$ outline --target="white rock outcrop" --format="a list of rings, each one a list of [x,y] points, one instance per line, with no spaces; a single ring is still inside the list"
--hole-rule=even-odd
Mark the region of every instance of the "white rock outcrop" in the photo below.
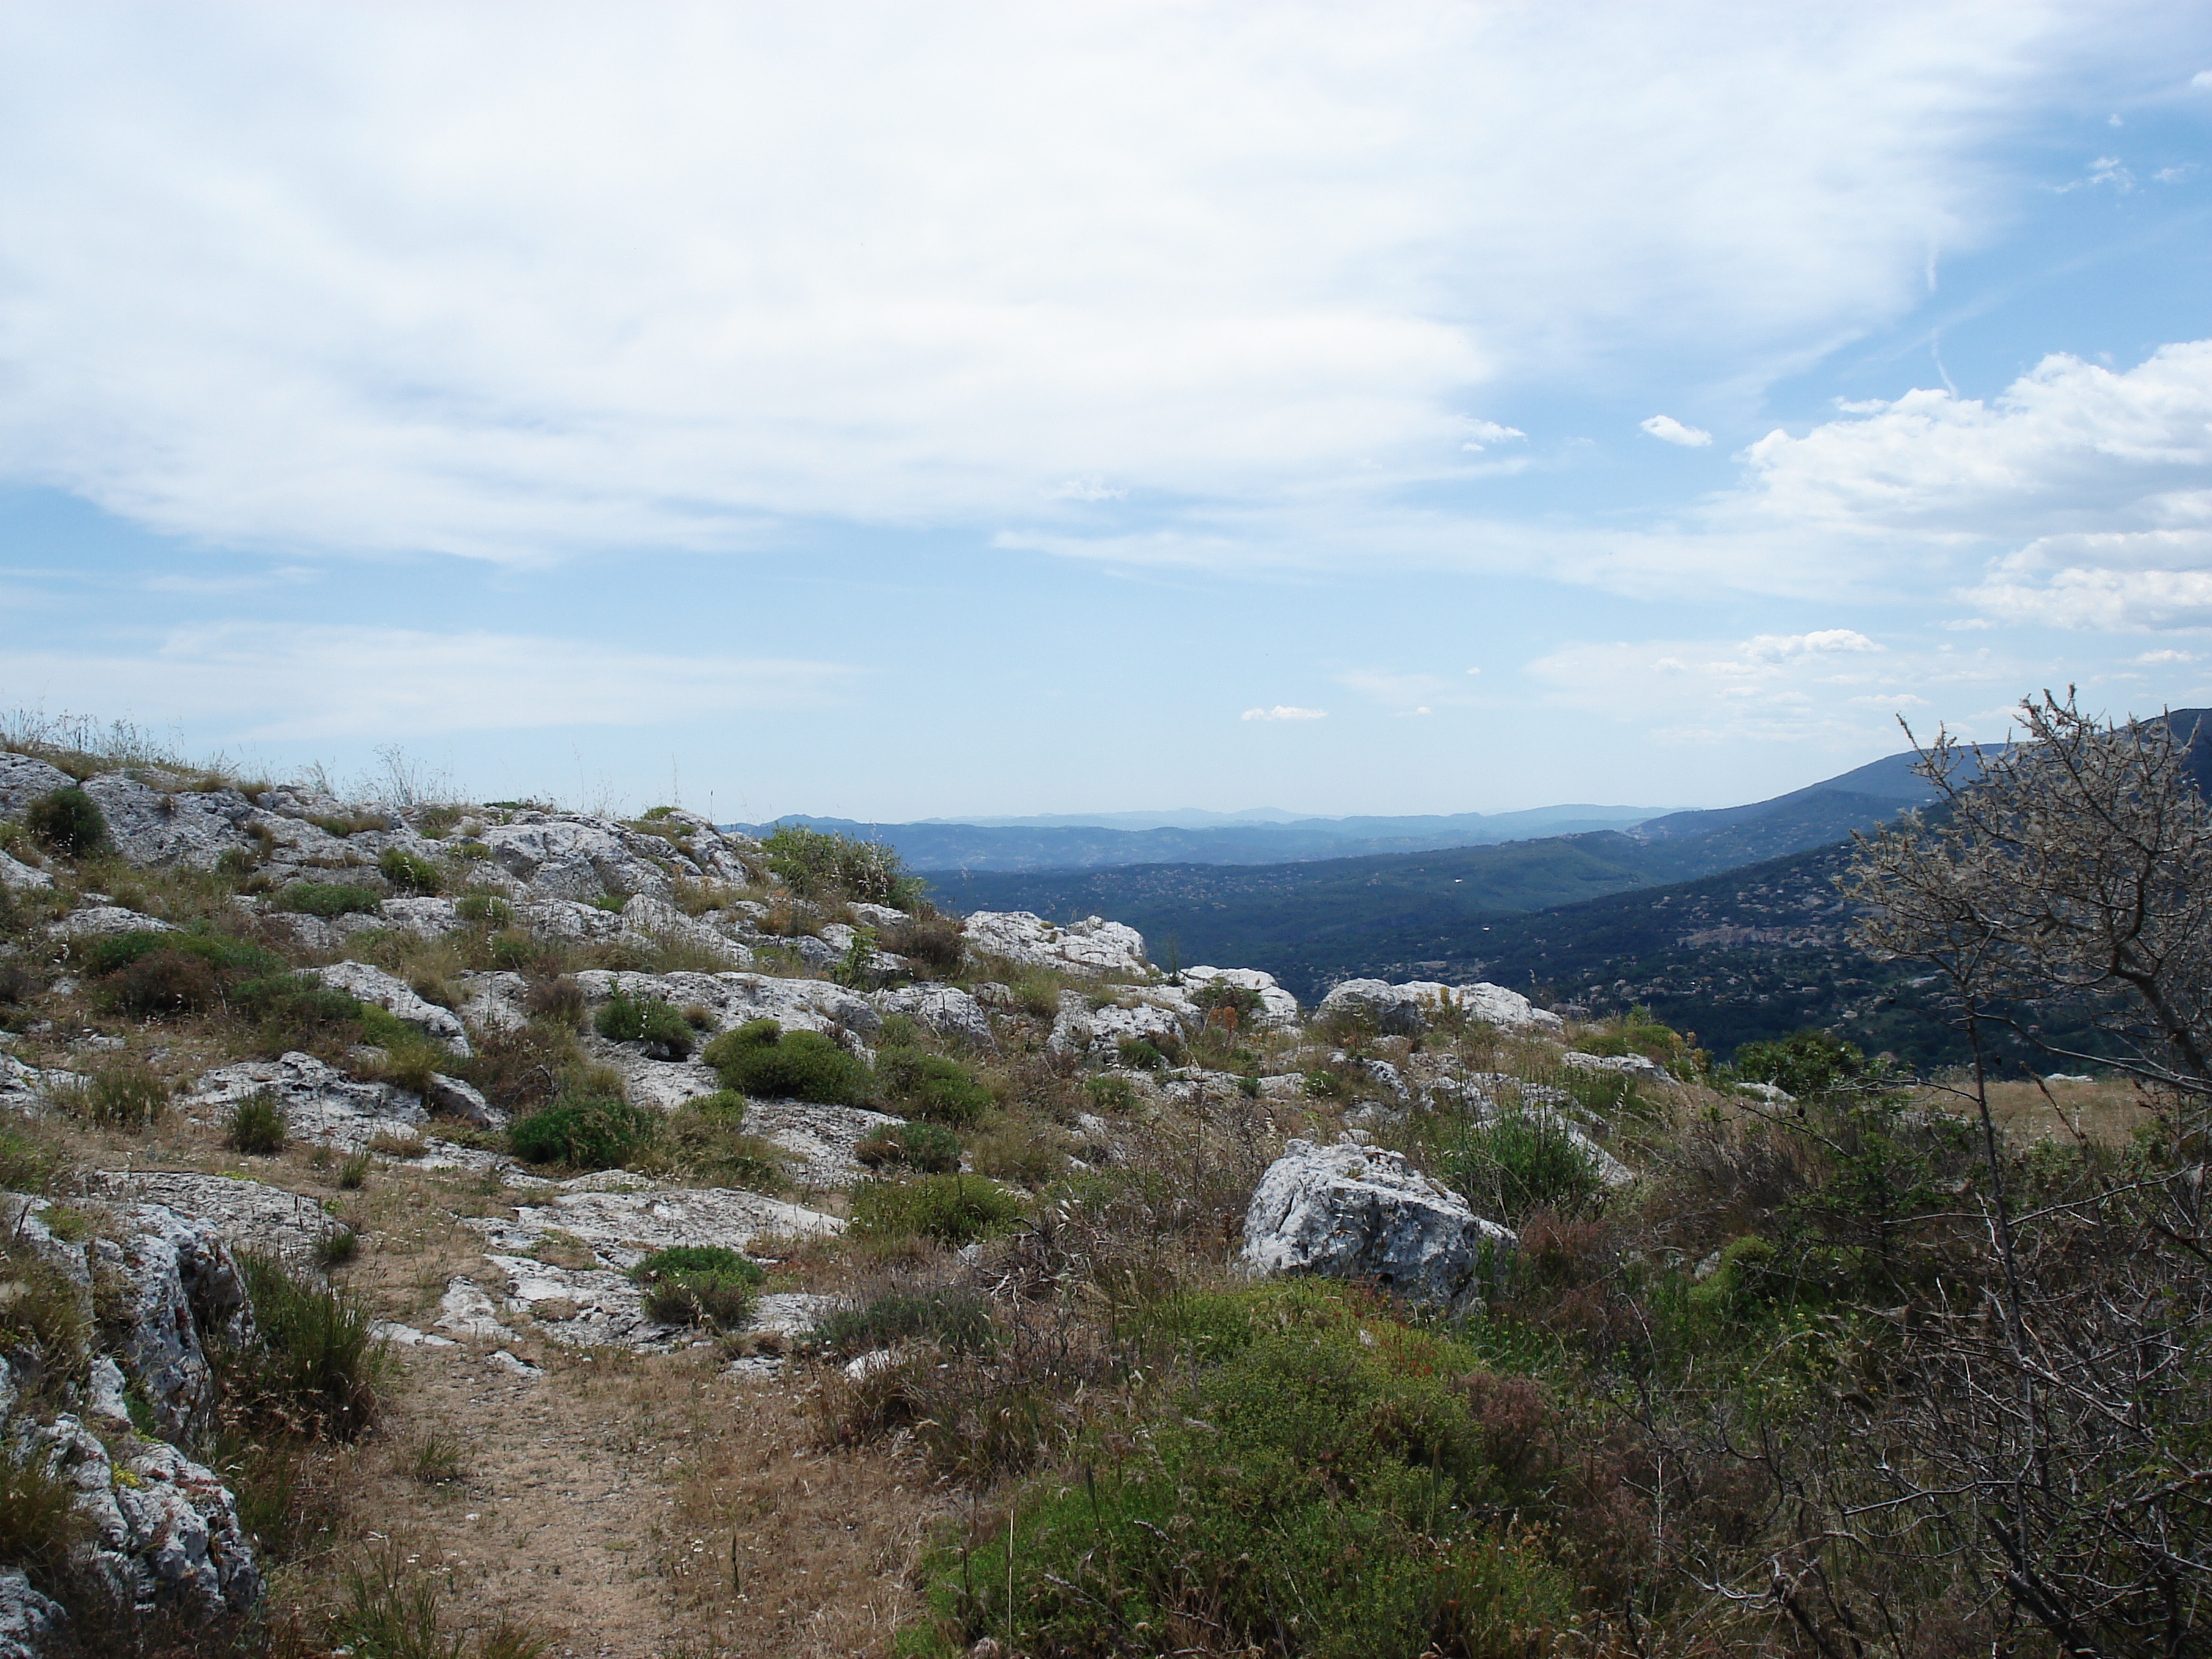
[[[280,1103],[289,1135],[348,1150],[356,1149],[381,1136],[404,1139],[417,1133],[428,1116],[418,1097],[393,1085],[358,1081],[305,1052],[292,1051],[276,1060],[246,1060],[203,1073],[180,1103],[186,1111],[203,1115],[223,1112],[250,1095],[266,1090]]]
[[[0,885],[15,890],[50,890],[53,884],[52,876],[44,870],[34,867],[3,853],[0,853]]]
[[[0,818],[20,821],[32,804],[54,791],[72,786],[76,780],[52,765],[29,756],[10,751],[0,751]]]
[[[1457,987],[1429,981],[1395,984],[1375,979],[1352,979],[1338,983],[1325,997],[1318,1011],[1322,1016],[1349,1015],[1373,1024],[1384,1035],[1418,1036],[1427,1030],[1440,1018],[1454,1014],[1507,1030],[1556,1033],[1565,1028],[1559,1016],[1534,1006],[1524,995],[1486,981]]]
[[[1024,965],[1093,975],[1109,974],[1144,975],[1149,971],[1143,936],[1135,929],[1095,915],[1061,927],[1027,912],[976,912],[966,918],[962,933],[969,951]]]
[[[1327,1146],[1294,1139],[1261,1178],[1247,1211],[1243,1262],[1253,1274],[1300,1273],[1377,1283],[1417,1303],[1455,1307],[1480,1297],[1486,1257],[1516,1246],[1512,1231],[1474,1214],[1463,1198],[1414,1170],[1400,1154],[1348,1143]]]
[[[1259,1003],[1247,1024],[1247,1029],[1281,1029],[1298,1024],[1300,1006],[1293,994],[1281,988],[1272,975],[1252,969],[1225,969],[1203,966],[1182,969],[1182,985],[1197,999],[1202,999],[1206,986],[1218,984],[1256,994]]]
[[[994,1050],[998,1044],[987,1013],[981,1003],[968,992],[951,986],[919,984],[877,993],[871,999],[877,1009],[885,1016],[902,1015],[939,1036],[954,1038],[980,1050]]]
[[[401,980],[382,969],[360,962],[347,961],[312,970],[326,988],[384,1009],[397,1018],[423,1031],[459,1057],[468,1058],[473,1052],[461,1019],[450,1010],[428,1001]]]

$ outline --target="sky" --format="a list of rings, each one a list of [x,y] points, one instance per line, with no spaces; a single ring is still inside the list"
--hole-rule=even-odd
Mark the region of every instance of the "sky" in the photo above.
[[[464,794],[633,810],[663,800],[748,822],[798,811],[862,819],[1262,805],[1320,814],[1498,811],[1565,801],[1711,806],[1776,794],[1903,747],[1897,719],[1996,740],[2020,697],[2055,687],[2111,715],[2212,703],[2212,11],[2196,4],[37,4],[0,8],[0,710],[134,724],[191,756],[365,781],[400,765]]]

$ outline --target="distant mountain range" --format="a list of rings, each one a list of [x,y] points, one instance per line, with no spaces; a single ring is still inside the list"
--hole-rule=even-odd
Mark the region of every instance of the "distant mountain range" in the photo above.
[[[1152,864],[1257,865],[1506,842],[1523,838],[1626,828],[1660,816],[1665,809],[1567,804],[1506,813],[1393,817],[1297,817],[1263,808],[1237,814],[1182,811],[1102,815],[1091,820],[1066,817],[870,824],[844,819],[792,815],[766,824],[725,827],[764,835],[780,823],[802,824],[889,844],[915,869],[986,872],[1065,871]]]

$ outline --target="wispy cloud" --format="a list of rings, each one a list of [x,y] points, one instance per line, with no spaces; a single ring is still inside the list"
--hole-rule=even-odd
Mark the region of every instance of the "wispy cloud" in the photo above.
[[[836,702],[861,674],[854,665],[817,660],[682,656],[614,648],[589,640],[491,633],[239,623],[172,632],[146,650],[9,653],[0,663],[0,702],[25,707],[69,706],[177,720],[223,720],[242,740],[662,724],[677,714],[693,717],[747,710],[812,708]]]
[[[1246,709],[1239,717],[1243,721],[1291,722],[1318,720],[1327,718],[1327,711],[1280,704],[1271,707],[1256,707]]]

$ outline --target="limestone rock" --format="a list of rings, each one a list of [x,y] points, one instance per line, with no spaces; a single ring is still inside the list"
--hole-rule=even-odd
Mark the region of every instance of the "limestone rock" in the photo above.
[[[1644,1079],[1669,1085],[1676,1082],[1665,1069],[1648,1056],[1639,1054],[1602,1056],[1571,1050],[1560,1054],[1561,1064],[1579,1070],[1610,1073]]]
[[[760,1017],[775,1017],[787,1029],[817,1030],[833,1036],[847,1033],[865,1039],[880,1031],[881,1017],[867,997],[830,981],[811,979],[783,979],[748,972],[646,974],[593,969],[574,976],[593,1003],[610,998],[618,989],[629,995],[658,997],[679,1008],[702,1006],[713,1015],[716,1030],[726,1030]]]
[[[82,786],[101,810],[112,843],[127,861],[140,866],[214,869],[225,853],[254,845],[246,825],[255,814],[252,804],[233,788],[204,792],[158,788],[120,771],[100,774]]]
[[[1220,984],[1257,994],[1260,1005],[1250,1018],[1246,1029],[1279,1029],[1297,1025],[1301,1012],[1296,997],[1280,987],[1272,975],[1252,969],[1222,969],[1203,966],[1182,969],[1180,976],[1185,988],[1200,996],[1209,984]]]
[[[1557,1014],[1537,1008],[1521,994],[1486,981],[1454,987],[1430,981],[1394,985],[1372,978],[1344,981],[1332,988],[1320,1006],[1321,1015],[1346,1014],[1371,1022],[1385,1035],[1416,1036],[1424,1033],[1439,1018],[1449,1012],[1508,1030],[1558,1032],[1565,1024]]]
[[[125,908],[106,904],[96,904],[76,910],[46,929],[50,937],[74,939],[98,938],[135,932],[177,932],[172,924]]]
[[[15,890],[51,890],[54,879],[48,872],[21,861],[3,853],[0,853],[0,885]]]
[[[733,968],[744,969],[753,966],[753,954],[746,946],[690,916],[667,901],[641,893],[629,899],[618,918],[622,933],[641,943],[654,945],[673,942],[689,945],[713,954]]]
[[[215,1387],[206,1346],[210,1340],[236,1346],[252,1340],[253,1322],[245,1279],[223,1238],[208,1221],[146,1202],[120,1212],[129,1224],[122,1238],[95,1237],[88,1246],[95,1270],[108,1287],[102,1314],[120,1333],[112,1339],[117,1353],[140,1387],[161,1434],[173,1440],[190,1441],[210,1426]]]
[[[35,1659],[47,1650],[50,1640],[66,1625],[66,1613],[60,1605],[32,1587],[23,1571],[14,1568],[0,1568],[0,1659]]]
[[[244,1249],[279,1256],[296,1267],[314,1264],[320,1243],[342,1225],[313,1200],[264,1183],[226,1176],[177,1170],[129,1169],[88,1172],[84,1178],[88,1193],[111,1202],[139,1206],[126,1212],[140,1217],[156,1208],[171,1212],[189,1239],[166,1226],[157,1227],[178,1250],[178,1273],[203,1329],[216,1329],[228,1340],[241,1334],[220,1322],[229,1318],[234,1295],[243,1296],[243,1286],[224,1272],[207,1235],[233,1252]]]
[[[0,752],[0,817],[20,821],[33,803],[58,789],[72,787],[76,781],[54,766],[29,756],[9,751]]]
[[[1255,1274],[1302,1273],[1377,1282],[1416,1302],[1453,1307],[1478,1296],[1485,1253],[1512,1249],[1517,1242],[1511,1231],[1475,1215],[1462,1198],[1413,1170],[1399,1154],[1351,1144],[1322,1146],[1294,1139],[1261,1178],[1247,1212],[1243,1261]]]
[[[854,1151],[859,1144],[902,1120],[866,1109],[807,1102],[755,1100],[748,1103],[744,1127],[781,1149],[795,1160],[794,1178],[812,1188],[841,1188],[853,1185],[867,1174]]]
[[[975,912],[963,923],[963,938],[969,951],[1030,966],[1086,975],[1149,973],[1143,936],[1134,929],[1094,915],[1061,927],[1027,912]]]
[[[428,1001],[394,975],[367,963],[348,961],[312,970],[327,988],[383,1008],[398,1019],[425,1032],[458,1056],[467,1058],[473,1053],[462,1022],[452,1011]]]
[[[1128,1005],[1111,1004],[1094,1009],[1083,994],[1068,992],[1061,994],[1059,1012],[1047,1044],[1048,1053],[1112,1062],[1117,1060],[1122,1042],[1147,1042],[1166,1052],[1179,1044],[1188,1027],[1195,1022],[1195,1009],[1187,1016],[1182,1011],[1149,1001],[1131,1001]]]
[[[422,1101],[426,1109],[438,1115],[459,1119],[484,1128],[504,1128],[508,1121],[507,1114],[492,1106],[482,1092],[465,1081],[438,1073],[432,1073]]]
[[[673,882],[667,863],[675,854],[667,841],[628,830],[609,820],[528,811],[519,813],[509,823],[484,829],[480,838],[499,864],[540,898],[585,901],[605,896],[642,893],[665,899],[672,892]]]
[[[987,1053],[997,1048],[996,1038],[982,1005],[970,994],[953,987],[923,984],[875,993],[871,1000],[882,1015],[902,1015],[938,1036],[954,1038]]]
[[[385,900],[374,921],[366,916],[350,916],[337,919],[342,923],[359,921],[410,933],[425,939],[436,939],[462,926],[456,899],[440,896],[401,896]]]
[[[273,1061],[245,1061],[203,1073],[181,1103],[186,1110],[202,1114],[222,1113],[246,1097],[264,1089],[274,1094],[283,1109],[289,1134],[349,1150],[356,1149],[380,1136],[404,1139],[417,1133],[427,1117],[418,1097],[389,1084],[361,1082],[303,1052],[293,1051]]]

